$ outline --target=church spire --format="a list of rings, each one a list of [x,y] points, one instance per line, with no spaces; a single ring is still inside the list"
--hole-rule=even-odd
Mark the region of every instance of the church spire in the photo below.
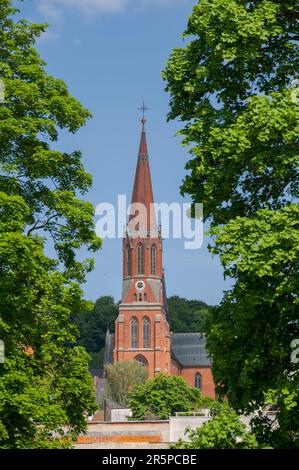
[[[145,129],[145,125],[147,121],[145,117],[145,113],[151,108],[147,108],[144,102],[143,101],[142,105],[138,110],[142,112],[142,117],[141,121],[142,125],[142,130],[140,143],[139,152],[139,156],[144,156],[148,158],[148,151],[147,146]]]
[[[139,151],[139,156],[143,155],[148,157],[148,152],[147,145],[145,128],[146,120],[144,117],[141,119],[142,127],[141,137]]]
[[[146,210],[147,219],[146,230],[155,230],[156,226],[154,211],[154,200],[151,177],[147,144],[145,127],[146,121],[145,117],[141,118],[142,128],[139,149],[135,178],[132,196],[132,204],[138,203],[143,204]],[[131,217],[135,215],[131,213]]]

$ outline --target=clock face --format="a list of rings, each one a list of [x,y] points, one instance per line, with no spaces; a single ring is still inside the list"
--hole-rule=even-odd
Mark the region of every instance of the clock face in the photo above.
[[[136,289],[140,291],[144,290],[145,286],[145,285],[144,281],[137,281],[135,285]]]

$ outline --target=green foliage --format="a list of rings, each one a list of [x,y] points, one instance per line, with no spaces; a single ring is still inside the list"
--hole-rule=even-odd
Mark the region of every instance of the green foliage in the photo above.
[[[207,318],[209,314],[210,307],[202,301],[194,300],[190,300],[177,296],[173,296],[167,299],[169,311],[170,323],[170,328],[172,332],[176,333],[180,332],[181,333],[202,332]]]
[[[258,406],[263,406],[272,396],[274,408],[279,410],[278,417],[279,429],[276,429],[272,437],[276,445],[299,446],[299,404],[298,365],[291,362],[291,341],[299,337],[298,310],[298,299],[297,294],[299,285],[298,270],[299,248],[299,206],[290,204],[280,211],[262,210],[257,213],[255,219],[237,218],[229,223],[222,229],[216,229],[217,236],[213,252],[220,254],[225,270],[225,274],[236,279],[236,284],[232,290],[226,293],[220,307],[213,310],[207,325],[208,342],[207,346],[214,358],[213,374],[218,386],[218,394],[227,395],[232,405],[248,413]],[[289,398],[285,402],[285,392],[281,391],[289,390],[286,394]],[[270,433],[265,431],[265,437],[270,438]],[[259,436],[264,434],[259,430]]]
[[[109,328],[110,332],[114,332],[114,326],[118,311],[118,306],[114,301],[113,297],[109,296],[102,296],[96,300],[96,301],[91,312],[75,313],[72,314],[72,320],[78,328],[80,332],[80,337],[77,344],[84,346],[89,353],[95,353],[100,351],[105,345],[105,339],[107,328]]]
[[[106,380],[105,389],[107,397],[112,400],[124,405],[128,405],[129,394],[131,390],[140,385],[142,386],[145,382],[148,374],[146,368],[141,364],[136,361],[124,361],[113,364],[109,364],[106,368]]]
[[[100,247],[100,241],[95,235],[93,219],[94,211],[92,204],[77,198],[76,193],[84,194],[91,186],[91,176],[85,172],[81,159],[81,153],[77,151],[66,153],[51,149],[51,144],[58,140],[59,129],[65,129],[72,133],[80,129],[90,117],[90,113],[75,99],[71,96],[65,83],[48,75],[45,69],[46,64],[39,56],[34,46],[35,40],[46,29],[45,25],[32,24],[24,20],[14,22],[12,17],[16,10],[12,9],[12,2],[8,0],[0,0],[0,48],[1,52],[0,77],[5,86],[5,101],[0,106],[0,190],[9,195],[23,197],[29,210],[26,222],[27,235],[32,235],[42,229],[44,234],[51,236],[60,261],[66,267],[67,277],[83,281],[85,272],[92,269],[93,264],[91,260],[81,263],[76,260],[75,251],[85,245],[91,253]]]
[[[170,447],[173,449],[250,449],[259,447],[254,435],[246,430],[245,425],[241,422],[239,417],[227,404],[216,402],[211,408],[212,419],[204,423],[201,427],[194,430],[188,429],[186,433],[188,437],[188,441],[184,441],[181,439],[175,444]]]
[[[240,0],[202,0],[195,6],[184,35],[185,47],[173,51],[163,75],[171,96],[169,119],[179,118],[185,124],[181,132],[185,146],[189,146],[191,158],[186,167],[189,172],[182,186],[182,192],[191,195],[193,202],[204,203],[205,219],[211,220],[214,242],[210,248],[212,252],[220,255],[226,276],[230,276],[235,282],[234,287],[226,293],[220,307],[212,310],[204,325],[208,340],[207,347],[213,358],[213,373],[219,394],[226,395],[235,409],[248,412],[266,404],[270,395],[276,407],[279,427],[274,426],[261,414],[255,421],[257,436],[263,445],[268,443],[276,447],[298,447],[298,367],[291,362],[290,342],[298,336],[298,205],[294,203],[298,200],[298,89],[292,82],[298,70],[298,36],[296,26],[298,18],[295,0],[281,2],[266,0],[247,2]]]
[[[288,0],[281,2],[266,0],[247,2],[240,0],[202,0],[195,6],[184,35],[185,40],[190,39],[184,48],[174,49],[163,75],[168,84],[166,89],[171,95],[169,119],[178,118],[187,124],[179,133],[184,136],[184,145],[191,145],[190,153],[192,157],[186,168],[192,172],[186,178],[181,192],[190,194],[195,202],[204,202],[205,218],[211,218],[214,224],[223,223],[240,214],[248,216],[263,207],[281,208],[289,197],[298,197],[298,185],[296,181],[298,158],[298,106],[292,98],[291,82],[298,72],[298,47],[296,0]]]
[[[95,236],[92,205],[77,198],[77,193],[85,193],[91,185],[91,177],[84,171],[80,152],[63,153],[50,147],[58,138],[59,129],[66,129],[74,134],[91,115],[70,95],[65,83],[48,75],[43,62],[34,47],[36,39],[45,29],[44,25],[31,24],[24,20],[14,21],[15,10],[10,0],[0,0],[0,79],[5,83],[5,102],[0,104],[0,338],[5,342],[5,363],[0,365],[0,448],[49,448],[68,447],[78,435],[86,430],[86,414],[91,414],[95,408],[92,380],[88,372],[88,355],[82,347],[74,347],[78,330],[70,322],[71,311],[85,311],[91,306],[82,300],[83,294],[79,284],[92,267],[92,261],[77,262],[75,251],[85,245],[91,253],[100,247],[100,240]],[[58,260],[50,259],[44,255],[45,237],[52,237]]]
[[[137,420],[143,420],[147,416],[156,416],[160,419],[168,419],[170,415],[176,412],[185,412],[193,410],[203,404],[205,397],[202,397],[198,389],[190,388],[182,377],[176,376],[167,376],[163,374],[159,374],[154,378],[149,380],[143,385],[137,386],[131,391],[129,402],[129,406],[132,410],[132,419]]]
[[[61,447],[68,446],[78,434],[85,431],[86,425],[85,413],[91,414],[95,409],[92,382],[87,370],[88,354],[80,347],[72,347],[75,341],[76,329],[69,321],[70,312],[74,309],[86,309],[86,303],[82,299],[82,293],[78,284],[67,282],[63,274],[56,270],[56,263],[43,255],[43,243],[39,238],[23,236],[23,224],[30,210],[19,196],[9,196],[0,192],[0,263],[0,335],[5,344],[5,363],[0,365],[0,448],[12,448]],[[10,223],[7,214],[12,218]],[[57,437],[52,436],[55,431]]]
[[[100,351],[92,353],[90,353],[89,369],[100,369],[103,367],[104,359],[104,353],[105,349],[103,347]]]
[[[279,410],[277,421],[272,422],[268,417],[259,412],[258,416],[251,421],[253,431],[260,442],[265,443],[271,442],[272,446],[278,448],[288,448],[290,447],[299,448],[299,423],[298,402],[299,404],[298,370],[293,375],[281,380],[276,389],[269,389],[266,396],[265,403],[268,403],[275,410]]]

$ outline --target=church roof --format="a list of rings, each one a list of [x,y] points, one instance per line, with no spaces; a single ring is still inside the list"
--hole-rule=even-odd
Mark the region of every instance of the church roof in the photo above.
[[[206,338],[202,334],[198,333],[173,333],[172,336],[172,352],[175,359],[184,367],[188,367],[211,366],[212,362],[206,350]]]

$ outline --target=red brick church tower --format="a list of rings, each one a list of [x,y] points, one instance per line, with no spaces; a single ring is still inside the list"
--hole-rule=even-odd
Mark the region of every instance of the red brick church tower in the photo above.
[[[145,119],[143,118],[140,144],[132,198],[131,210],[123,244],[123,285],[122,298],[115,326],[114,349],[113,362],[137,360],[147,366],[150,379],[160,372],[171,375],[171,346],[162,258],[163,251],[161,231],[157,225],[153,206],[154,202],[145,129]]]
[[[170,333],[166,293],[162,259],[163,251],[161,231],[157,224],[153,205],[154,201],[153,194],[145,129],[146,120],[143,118],[140,144],[129,218],[123,242],[123,282],[122,297],[117,318],[115,324],[115,333],[111,334],[107,331],[105,345],[104,366],[113,363],[136,360],[143,364],[148,370],[149,379],[160,373],[168,375],[181,375],[191,387],[200,388],[205,395],[215,398],[215,388],[211,371],[211,360],[206,350],[206,339],[202,333]]]

